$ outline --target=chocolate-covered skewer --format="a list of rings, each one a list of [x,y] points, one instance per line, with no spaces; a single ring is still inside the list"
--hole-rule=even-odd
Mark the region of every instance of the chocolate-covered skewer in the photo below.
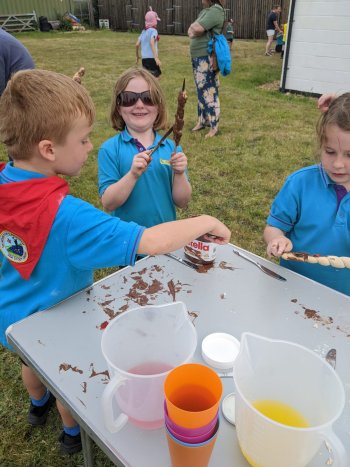
[[[178,146],[182,135],[182,131],[184,124],[184,110],[187,99],[187,94],[185,88],[185,80],[184,78],[182,89],[179,93],[178,96],[178,101],[177,110],[175,116],[175,122],[173,128],[174,137],[175,145]]]

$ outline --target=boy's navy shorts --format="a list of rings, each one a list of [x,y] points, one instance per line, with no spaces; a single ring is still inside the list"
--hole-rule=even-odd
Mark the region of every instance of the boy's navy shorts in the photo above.
[[[158,77],[161,75],[161,71],[159,66],[156,63],[155,59],[153,58],[144,58],[146,59],[142,59],[142,66],[146,69],[153,75],[156,77]]]

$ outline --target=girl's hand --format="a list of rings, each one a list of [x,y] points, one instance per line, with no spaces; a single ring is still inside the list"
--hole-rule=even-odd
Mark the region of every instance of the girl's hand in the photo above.
[[[161,62],[159,58],[158,57],[156,58],[155,59],[156,64],[160,67],[161,66]]]
[[[325,113],[328,109],[332,101],[337,97],[336,93],[326,93],[328,94],[323,94],[318,100],[318,109],[323,113]]]
[[[207,241],[221,245],[228,243],[231,237],[231,232],[222,222],[217,219],[215,219],[216,223],[215,227],[209,232],[208,233],[204,235],[204,237]]]
[[[150,160],[149,151],[145,151],[139,153],[134,156],[130,171],[135,178],[139,178],[146,170],[148,166],[148,164]]]
[[[288,252],[292,250],[293,246],[292,242],[286,237],[282,235],[283,236],[276,237],[274,238],[268,243],[267,248],[267,254],[270,256],[280,257],[284,252]]]
[[[187,162],[187,158],[185,154],[182,152],[178,152],[180,153],[173,153],[171,156],[170,163],[174,173],[176,174],[180,174],[184,173],[187,168],[188,163]]]

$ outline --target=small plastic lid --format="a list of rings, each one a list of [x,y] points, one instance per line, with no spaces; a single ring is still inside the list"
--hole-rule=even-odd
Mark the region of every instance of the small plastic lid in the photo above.
[[[225,370],[233,367],[234,361],[239,351],[240,343],[234,336],[226,333],[214,333],[205,337],[202,342],[202,356],[205,362],[217,369]]]
[[[223,399],[221,407],[223,415],[227,421],[234,425],[235,427],[235,393],[230,393]]]

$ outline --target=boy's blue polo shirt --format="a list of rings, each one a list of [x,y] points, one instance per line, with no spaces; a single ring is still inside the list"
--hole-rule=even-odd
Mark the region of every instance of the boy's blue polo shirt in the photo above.
[[[350,256],[350,193],[346,194],[340,202],[338,207],[337,196],[334,183],[328,176],[321,165],[314,165],[302,169],[290,175],[273,202],[270,213],[267,220],[267,224],[282,230],[293,243],[293,251],[313,254],[343,256]],[[331,267],[285,260],[281,259],[281,265],[350,296],[350,269],[338,269]]]
[[[5,331],[8,326],[35,312],[46,309],[52,306],[93,283],[93,269],[123,265],[134,265],[137,248],[144,229],[134,223],[127,223],[105,213],[80,199],[68,195],[63,199],[55,218],[46,244],[39,261],[28,281],[23,279],[14,267],[0,254],[0,328],[0,341],[3,345],[8,347],[5,336]],[[41,174],[14,168],[10,162],[0,174],[0,183],[14,182],[43,177]]]
[[[152,160],[147,169],[138,179],[129,197],[123,205],[110,213],[125,221],[133,221],[143,226],[150,227],[176,219],[176,209],[172,197],[173,173],[169,162],[174,149],[174,142],[167,138],[158,150],[152,154]],[[118,181],[129,172],[135,155],[140,152],[131,135],[125,130],[109,139],[101,145],[98,155],[99,193],[101,197],[107,188]],[[156,132],[154,143],[148,149],[154,147],[162,137]],[[181,147],[177,147],[178,152],[182,151]]]

